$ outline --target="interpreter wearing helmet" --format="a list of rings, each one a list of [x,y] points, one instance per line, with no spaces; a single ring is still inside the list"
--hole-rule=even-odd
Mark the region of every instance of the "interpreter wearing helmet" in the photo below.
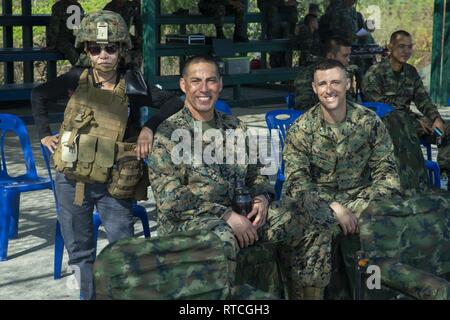
[[[172,94],[154,87],[148,88],[145,83],[140,89],[125,76],[126,72],[120,68],[119,61],[125,50],[132,48],[127,26],[119,14],[109,11],[101,11],[88,15],[83,19],[77,32],[75,46],[84,48],[90,63],[90,67],[74,67],[64,74],[55,79],[36,87],[32,92],[32,110],[41,143],[52,152],[56,171],[55,185],[59,209],[58,219],[69,257],[69,264],[75,272],[80,285],[80,298],[85,299],[94,299],[93,265],[96,251],[94,239],[92,215],[95,207],[100,215],[109,243],[134,235],[132,210],[133,200],[146,199],[148,180],[144,159],[150,152],[154,132],[159,123],[182,106],[182,101]],[[69,97],[64,113],[64,120],[57,135],[53,135],[49,126],[48,101]],[[149,121],[140,117],[141,111],[148,107],[160,108],[160,112]]]

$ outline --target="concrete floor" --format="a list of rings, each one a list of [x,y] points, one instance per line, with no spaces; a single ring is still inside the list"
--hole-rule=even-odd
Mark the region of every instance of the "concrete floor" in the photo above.
[[[19,238],[10,241],[9,245],[8,260],[0,263],[0,300],[13,299],[33,300],[46,299],[79,299],[79,292],[74,285],[74,279],[65,272],[63,278],[59,280],[53,280],[53,260],[55,221],[55,211],[53,193],[49,190],[44,190],[22,194],[20,206]],[[248,126],[265,128],[264,113],[277,107],[281,108],[285,106],[266,106],[254,108],[234,108],[233,113],[241,118]],[[7,158],[13,163],[9,168],[10,173],[19,174],[24,171],[24,166],[21,161],[22,155],[16,138],[8,137],[6,144]],[[39,148],[39,144],[34,126],[28,126],[38,173],[43,177],[47,176]],[[146,207],[151,221],[152,235],[156,235],[155,230],[155,209],[154,202],[150,200],[140,203]],[[100,232],[98,244],[98,253],[107,243],[104,233]],[[446,119],[450,120],[450,108],[440,110]],[[135,229],[138,236],[142,236],[142,227],[136,222]],[[67,269],[67,254],[63,261],[63,270]],[[2,108],[0,112],[6,113],[9,111]],[[56,124],[53,129],[59,130]]]

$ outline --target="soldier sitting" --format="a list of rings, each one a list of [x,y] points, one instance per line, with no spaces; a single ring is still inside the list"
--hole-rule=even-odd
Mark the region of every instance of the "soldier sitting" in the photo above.
[[[369,109],[346,100],[346,92],[350,85],[345,68],[340,62],[333,60],[325,60],[315,66],[313,88],[319,99],[320,103],[308,111],[292,125],[288,132],[284,152],[286,181],[283,188],[286,195],[295,199],[305,212],[312,216],[321,217],[333,234],[329,244],[332,248],[333,262],[333,272],[339,273],[337,263],[339,256],[343,258],[348,278],[353,282],[356,263],[354,254],[360,247],[358,232],[365,226],[360,224],[360,218],[366,214],[397,212],[397,215],[411,216],[410,220],[405,220],[404,230],[412,227],[414,216],[427,212],[437,217],[443,216],[444,224],[448,224],[449,198],[442,195],[424,194],[419,197],[406,199],[401,189],[398,169],[394,153],[394,146],[387,130],[380,118]],[[440,246],[440,241],[449,241],[448,232],[438,233],[428,243],[430,251]],[[428,225],[420,225],[413,225],[426,238]],[[324,277],[332,271],[325,268],[322,270]]]
[[[411,65],[407,63],[413,52],[412,36],[408,32],[401,30],[394,32],[391,36],[389,47],[390,54],[388,58],[370,68],[364,77],[362,87],[364,100],[372,102],[382,102],[393,106],[396,109],[383,119],[394,142],[395,152],[401,172],[400,178],[403,188],[420,192],[428,189],[428,177],[425,169],[423,156],[418,137],[428,140],[433,143],[438,143],[438,160],[441,170],[450,172],[450,145],[449,141],[450,126],[444,122],[435,105],[426,91],[417,70]],[[423,115],[418,115],[412,111],[410,106],[412,102]],[[433,129],[439,129],[442,133],[442,138],[436,138]]]
[[[224,16],[233,14],[235,18],[235,26],[233,38],[234,42],[248,42],[246,24],[245,26],[244,19],[245,13],[246,11],[245,6],[242,0],[199,0],[198,6],[200,13],[206,16],[210,16],[214,17],[214,23],[216,30],[216,39],[224,39],[225,37],[223,30],[224,20]]]
[[[222,241],[229,265],[229,280],[232,287],[235,282],[237,254],[243,249],[258,243],[273,243],[277,245],[282,259],[282,267],[288,288],[289,299],[317,298],[315,288],[323,285],[324,279],[313,271],[317,269],[316,264],[325,265],[329,264],[329,256],[322,249],[322,243],[327,243],[329,238],[318,222],[306,215],[300,214],[295,204],[287,199],[282,207],[272,202],[273,190],[269,183],[268,178],[260,173],[261,163],[250,164],[245,150],[249,147],[245,127],[236,117],[215,111],[214,106],[222,89],[222,82],[216,62],[209,57],[193,57],[186,62],[180,81],[180,88],[186,95],[184,108],[163,122],[156,131],[152,154],[149,158],[149,177],[156,201],[158,213],[158,234],[163,235],[192,230],[210,230],[219,236]],[[231,205],[236,186],[235,181],[243,187],[248,188],[252,198],[249,208],[238,213],[236,208]],[[237,135],[238,140],[246,143],[237,149],[233,138],[231,148],[228,144],[226,153],[222,149],[225,145],[223,137],[233,135]],[[194,145],[201,147],[192,156],[191,147]],[[179,144],[175,143],[181,136],[183,141]],[[209,156],[207,150],[216,150]],[[236,158],[245,161],[235,163]],[[203,135],[202,130],[210,129]]]
[[[69,29],[67,24],[70,14],[66,10],[71,6],[75,6],[79,8],[81,15],[83,14],[83,9],[77,0],[61,0],[52,5],[52,11],[46,39],[47,45],[46,50],[58,50],[64,55],[65,59],[69,60],[72,65],[74,65],[78,62],[81,51],[76,49],[74,45],[75,41],[75,37],[73,33],[73,30]]]

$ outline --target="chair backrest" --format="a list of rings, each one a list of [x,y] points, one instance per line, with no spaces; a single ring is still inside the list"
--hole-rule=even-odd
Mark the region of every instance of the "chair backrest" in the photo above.
[[[379,102],[363,102],[362,105],[372,110],[381,118],[385,117],[387,114],[395,110],[393,107],[387,104]]]
[[[38,177],[32,152],[31,145],[26,127],[22,120],[18,116],[10,114],[0,114],[0,145],[1,153],[0,174],[0,178],[10,178],[8,174],[7,169],[6,158],[4,149],[5,145],[6,134],[9,132],[16,134],[19,138],[25,162],[26,168],[26,173],[22,176],[25,176],[31,179],[35,179]]]
[[[284,144],[286,137],[286,133],[289,128],[303,113],[302,111],[289,109],[282,110],[277,110],[271,111],[266,113],[266,120],[267,126],[269,130],[275,129],[278,130],[279,137],[282,144],[282,148],[284,148]]]
[[[232,115],[232,113],[231,109],[227,103],[222,100],[218,99],[215,105],[215,109],[218,111],[222,112],[228,115]]]

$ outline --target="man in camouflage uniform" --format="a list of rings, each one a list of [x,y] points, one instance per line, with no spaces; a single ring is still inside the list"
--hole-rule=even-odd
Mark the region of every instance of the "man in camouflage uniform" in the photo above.
[[[304,21],[301,25],[300,24],[293,40],[294,46],[301,51],[300,60],[300,66],[307,66],[313,63],[316,57],[321,56],[321,43],[318,31],[318,17],[312,14],[305,15]]]
[[[115,12],[120,14],[125,21],[129,29],[130,34],[133,48],[128,53],[126,57],[127,63],[133,63],[140,67],[142,60],[142,45],[143,29],[140,11],[140,1],[134,0],[113,0],[106,4],[103,10],[107,10]]]
[[[257,3],[259,9],[263,16],[263,20],[262,33],[263,37],[269,40],[279,38],[292,38],[295,34],[295,30],[298,19],[297,1],[293,0],[258,0]],[[272,68],[281,67],[291,67],[292,61],[292,51],[287,52],[270,52],[270,65]]]
[[[200,13],[206,16],[210,16],[214,17],[214,23],[216,30],[216,39],[224,39],[225,37],[223,30],[224,20],[224,16],[233,14],[235,18],[235,26],[233,38],[235,42],[248,42],[247,31],[245,23],[244,18],[246,11],[245,5],[242,0],[200,0],[198,6]]]
[[[444,137],[439,145],[438,161],[442,171],[450,171],[450,148],[448,135],[450,131],[449,125],[445,124],[437,109],[425,89],[422,81],[416,69],[407,62],[412,53],[412,36],[405,31],[401,30],[392,34],[389,46],[390,54],[388,58],[370,68],[364,77],[362,87],[364,100],[372,102],[382,102],[392,106],[396,109],[383,119],[393,140],[400,170],[402,187],[406,189],[421,191],[428,189],[428,177],[424,165],[423,153],[420,147],[419,137],[427,139],[434,144],[433,129],[438,127],[443,133]],[[419,116],[411,111],[410,107],[411,101],[424,116]]]
[[[317,56],[317,62],[308,66],[302,67],[294,83],[296,91],[295,94],[295,108],[299,110],[305,111],[316,105],[319,101],[317,96],[313,90],[312,83],[314,79],[314,71],[316,64],[324,60],[323,57]],[[351,46],[345,39],[337,38],[328,38],[323,49],[326,58],[336,60],[343,64],[346,68],[350,78],[353,78],[353,66],[349,65],[350,60]],[[351,88],[350,88],[347,98],[353,100]]]
[[[67,60],[69,60],[72,65],[76,65],[81,52],[74,47],[75,40],[74,32],[67,27],[67,23],[69,18],[72,13],[67,13],[67,8],[73,5],[79,7],[81,14],[83,14],[83,10],[81,6],[78,2],[78,0],[61,0],[52,5],[52,10],[49,27],[48,26],[46,42],[48,51],[55,49],[61,52]]]
[[[344,38],[348,41],[353,45],[357,44],[358,38],[356,34],[358,31],[358,18],[355,6],[357,1],[355,0],[337,0],[334,9],[331,14],[329,24],[329,28],[332,35],[337,36]]]
[[[289,128],[284,151],[285,167],[285,176],[284,191],[286,195],[296,200],[306,213],[325,222],[333,233],[334,251],[342,245],[353,246],[358,237],[351,237],[359,232],[358,219],[371,200],[388,198],[400,193],[400,184],[391,140],[385,127],[381,121],[373,112],[346,99],[346,92],[351,85],[344,66],[336,60],[325,60],[315,66],[313,88],[319,99],[320,103],[308,111]],[[351,254],[343,256],[346,261],[351,261]],[[324,273],[331,270],[323,269]],[[342,231],[337,228],[338,223]]]
[[[291,299],[318,297],[316,288],[321,288],[328,282],[327,273],[324,277],[315,271],[329,268],[329,255],[322,245],[330,240],[327,232],[320,226],[321,221],[316,221],[309,216],[300,213],[294,202],[286,198],[282,206],[274,202],[270,204],[273,192],[267,177],[260,174],[261,164],[250,164],[247,156],[241,163],[228,165],[223,153],[215,151],[215,159],[203,160],[202,151],[225,148],[225,141],[217,136],[230,138],[234,134],[246,134],[246,128],[237,118],[213,110],[223,84],[216,63],[209,57],[194,57],[187,61],[180,82],[181,89],[186,94],[185,107],[161,124],[156,132],[152,154],[149,158],[149,177],[156,201],[158,213],[158,231],[161,236],[176,232],[194,230],[211,230],[221,238],[229,264],[229,280],[232,285],[235,280],[237,255],[241,249],[257,243],[271,242],[278,246],[282,260],[281,266],[287,281],[289,295]],[[245,216],[237,213],[231,208],[236,181],[240,182],[249,189],[253,198],[253,210]],[[201,138],[206,149],[199,150],[200,154],[192,156],[191,147],[193,141],[196,146]],[[242,157],[237,149],[230,149],[227,145],[226,150],[227,155]],[[174,142],[174,135],[183,137],[183,150]],[[201,129],[214,129],[213,140],[209,134],[202,135]],[[240,151],[244,152],[250,147],[247,143]]]

